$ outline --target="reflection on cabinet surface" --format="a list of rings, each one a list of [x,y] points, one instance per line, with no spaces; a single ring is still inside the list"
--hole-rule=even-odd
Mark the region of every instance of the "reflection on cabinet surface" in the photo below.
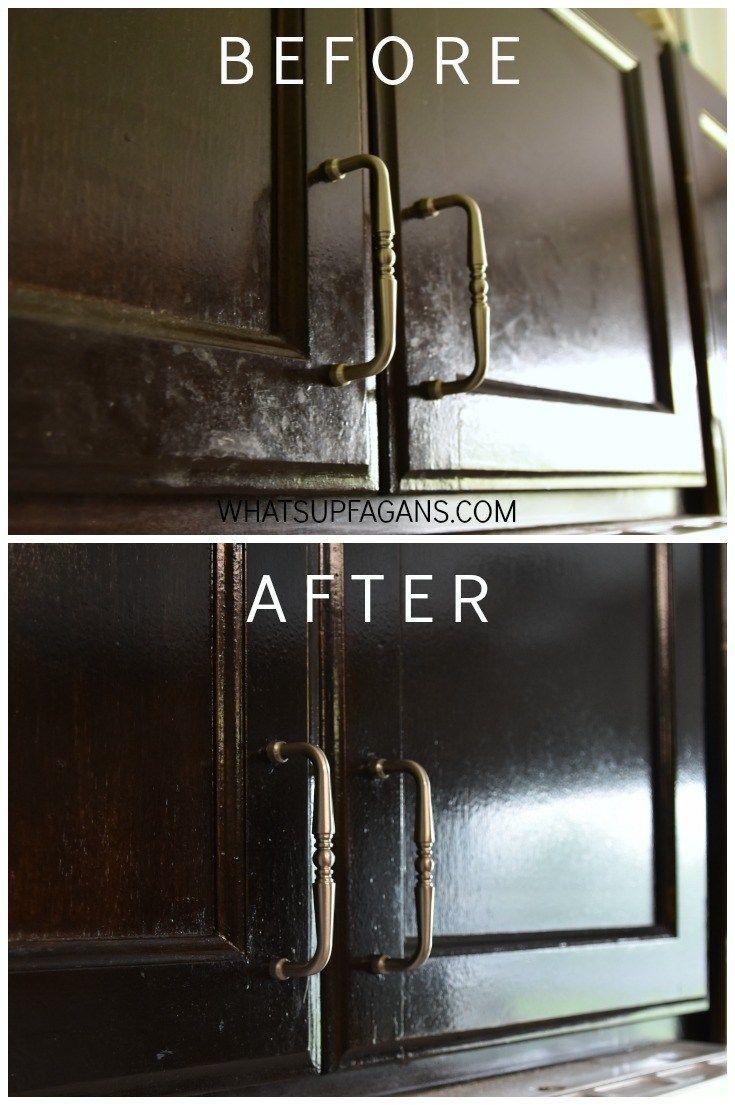
[[[401,473],[406,487],[422,487],[454,475],[469,485],[519,481],[508,473],[542,477],[547,486],[584,473],[634,485],[642,472],[669,472],[671,485],[699,481],[702,468],[691,344],[687,321],[673,184],[655,39],[631,12],[593,13],[617,54],[605,57],[586,37],[592,24],[584,18],[574,27],[546,10],[434,10],[416,27],[408,10],[392,13],[394,32],[416,42],[416,55],[425,59],[425,71],[395,88],[396,186],[405,215],[421,196],[468,192],[482,208],[488,249],[491,317],[490,364],[485,385],[473,393],[431,402],[422,396],[421,382],[429,378],[453,379],[472,358],[463,226],[454,212],[428,223],[404,217],[401,242],[404,289],[406,397],[398,434],[406,438]],[[519,85],[491,86],[484,77],[487,60],[480,49],[466,63],[468,86],[451,79],[433,86],[433,39],[452,34],[474,43],[491,35],[518,36],[516,73]]]
[[[375,628],[362,625],[362,598],[347,585],[344,761],[349,843],[348,937],[352,966],[368,953],[404,954],[416,936],[411,884],[413,793],[361,780],[358,765],[374,754],[416,759],[429,771],[434,797],[437,902],[434,952],[425,969],[380,981],[353,969],[347,977],[349,1019],[344,1048],[349,1053],[380,1054],[398,1034],[410,1051],[414,1040],[435,1047],[458,1036],[502,1036],[570,1018],[701,998],[705,992],[701,598],[697,549],[668,549],[565,546],[546,547],[408,546],[380,550],[352,545],[345,547],[345,574],[383,572],[388,583],[374,614]],[[454,573],[487,578],[490,593],[482,605],[488,624],[465,614],[461,625],[454,624]],[[434,616],[433,623],[403,625],[399,578],[408,573],[428,580],[414,587],[433,596],[417,610]]]
[[[705,265],[705,282],[711,331],[711,357],[718,362],[713,366],[715,378],[721,382],[727,345],[726,312],[726,236],[724,230],[726,223],[726,153],[725,145],[726,100],[691,66],[683,64],[686,101],[689,108],[689,133],[691,143],[697,206],[700,216],[700,228]]]
[[[697,546],[258,546],[14,546],[11,550],[11,1066],[14,1091],[186,1092],[298,1085],[314,1077],[351,1078],[354,1091],[398,1089],[453,1076],[496,1070],[677,1036],[682,1014],[706,1008],[704,705],[701,551]],[[319,743],[331,761],[336,819],[334,952],[321,976],[278,982],[267,973],[273,957],[305,960],[314,950],[311,771],[302,757],[276,768],[263,754],[271,739]],[[377,976],[368,969],[375,955],[411,956],[416,947],[414,787],[402,774],[380,781],[364,771],[373,756],[418,761],[431,781],[436,842],[434,941],[430,960],[416,969]],[[484,623],[470,607],[454,622],[454,575],[485,578]],[[305,623],[305,573],[332,576],[330,601],[317,601],[315,623]],[[269,608],[245,621],[264,573],[270,575],[287,621]],[[403,576],[417,575],[415,612],[434,622],[403,623]],[[374,573],[371,621],[364,623],[364,586],[350,576]]]
[[[268,961],[275,955],[307,952],[310,891],[307,765],[296,762],[276,777],[261,754],[273,732],[307,740],[312,678],[306,629],[273,636],[271,627],[250,626],[247,663],[242,651],[242,610],[247,595],[241,551],[222,547],[212,562],[210,546],[15,546],[11,558],[11,670],[14,736],[11,754],[11,931],[14,945],[12,1074],[15,1092],[104,1084],[103,1092],[155,1090],[163,1081],[197,1093],[227,1076],[257,1080],[259,1068],[282,1074],[313,1070],[313,1008],[305,979],[278,986],[268,975]],[[307,570],[308,550],[285,546],[247,554],[251,571],[270,571],[289,616],[298,612],[288,596],[294,580]]]
[[[114,511],[150,528],[144,512],[156,510],[166,531],[197,524],[173,497],[201,503],[212,494],[518,489],[550,497],[545,517],[568,522],[563,489],[581,491],[577,518],[598,521],[605,490],[637,494],[621,515],[684,513],[678,489],[703,487],[706,476],[659,46],[651,32],[628,10],[597,11],[591,17],[544,10],[429,9],[418,22],[405,10],[278,11],[12,12],[11,349],[11,476],[19,526],[44,526],[32,509],[45,496],[47,526],[63,527],[65,507],[93,497],[81,526],[114,529]],[[320,162],[363,152],[381,156],[390,172],[396,237],[398,296],[395,357],[377,379],[330,387],[327,366],[367,361],[375,349],[372,263],[390,266],[370,227],[376,195],[363,170],[327,186],[314,173]],[[429,399],[424,385],[469,376],[474,360],[464,212],[450,208],[435,219],[415,218],[419,199],[459,193],[475,200],[484,222],[491,321],[487,378],[474,392]],[[393,87],[376,79],[369,62],[375,43],[391,33],[413,47],[414,71]],[[248,84],[219,85],[220,38],[247,36],[256,65]],[[436,84],[436,36],[467,40],[466,86],[451,67]],[[272,51],[276,34],[305,39],[288,73],[304,85],[275,84]],[[520,84],[490,84],[488,44],[493,36],[517,38],[499,72],[517,75]],[[325,83],[324,37],[350,38],[349,62],[334,62],[332,84]],[[722,214],[701,185],[708,253],[717,250]],[[392,65],[389,45],[380,56],[384,71]],[[715,256],[709,286],[720,286]],[[484,294],[476,271],[473,295]]]

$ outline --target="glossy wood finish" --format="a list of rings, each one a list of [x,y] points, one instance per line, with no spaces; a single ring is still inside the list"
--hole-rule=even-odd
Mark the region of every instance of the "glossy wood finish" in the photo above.
[[[211,603],[208,584],[210,551],[206,545],[185,547],[175,560],[166,546],[112,546],[102,554],[98,546],[80,545],[58,554],[53,546],[29,545],[11,555],[13,728],[16,734],[10,781],[12,823],[10,932],[15,939],[101,939],[212,934],[215,922],[212,894],[214,876],[211,693]]]
[[[722,587],[697,546],[271,545],[247,546],[14,546],[11,550],[11,1071],[15,1093],[316,1092],[315,1073],[330,1072],[324,1093],[399,1090],[678,1036],[683,1015],[707,1008],[704,818],[717,833],[717,808],[705,806],[705,706],[709,742],[716,734],[719,645],[713,628]],[[263,753],[271,739],[315,743],[329,756],[334,791],[336,904],[333,957],[319,978],[274,981],[268,971],[274,955],[305,961],[317,944],[311,895],[313,788],[305,758],[277,768]],[[413,878],[415,793],[399,777],[384,783],[365,774],[365,762],[376,754],[421,762],[432,783],[437,859],[435,938],[431,959],[413,973],[371,974],[373,955],[410,956],[416,948]],[[486,618],[454,623],[453,574],[487,578]],[[430,592],[434,623],[404,624],[402,594],[404,573],[435,576],[415,587]],[[262,574],[271,575],[288,621],[266,611],[246,622]],[[335,577],[312,625],[304,623],[306,572]],[[364,589],[348,576],[376,572],[370,624],[363,623]],[[716,749],[708,752],[709,782],[718,801]],[[714,848],[709,887],[723,874]]]
[[[623,73],[545,11],[432,9],[418,25],[407,10],[376,16],[372,38],[392,32],[411,40],[417,60],[413,78],[391,90],[375,89],[374,139],[392,169],[396,207],[407,214],[420,196],[448,191],[467,192],[481,205],[487,243],[492,326],[488,381],[475,393],[432,403],[422,396],[422,382],[431,378],[454,379],[473,355],[463,265],[464,240],[460,220],[446,217],[426,225],[405,217],[399,231],[404,327],[392,379],[394,478],[405,488],[448,486],[522,486],[526,477],[547,487],[573,483],[630,486],[656,470],[671,486],[703,482],[691,342],[688,330],[674,196],[655,40],[631,12],[593,12],[593,18],[641,62],[632,72]],[[470,44],[466,87],[450,72],[438,88],[434,78],[435,36],[459,35]],[[520,78],[520,85],[492,86],[487,78],[490,35],[520,36],[516,62],[505,67]]]
[[[581,1019],[692,1008],[706,1000],[702,641],[699,550],[692,547],[659,548],[586,547],[384,546],[345,547],[344,576],[369,571],[385,574],[369,628],[362,624],[362,596],[345,583],[344,697],[347,704],[337,742],[348,849],[341,862],[349,885],[341,919],[348,953],[332,965],[331,1010],[344,1027],[331,1043],[334,1065],[548,1032]],[[375,753],[418,759],[432,780],[437,840],[436,939],[431,960],[413,975],[375,980],[364,967],[376,950],[405,955],[415,943],[413,903],[403,875],[411,858],[412,802],[364,780],[358,765]],[[454,572],[483,576],[491,587],[483,608],[489,621],[454,625]],[[435,576],[416,589],[431,591],[434,624],[400,625],[403,573]]]
[[[100,11],[17,12],[11,21],[13,178],[11,208],[13,488],[30,492],[121,494],[250,488],[373,488],[376,480],[374,385],[337,389],[324,385],[326,364],[367,359],[372,341],[367,188],[359,173],[336,188],[307,187],[307,172],[325,158],[365,151],[360,62],[335,68],[334,85],[325,86],[320,45],[325,33],[355,36],[358,59],[361,32],[356,12]],[[249,37],[257,64],[252,82],[238,87],[218,84],[221,35]],[[275,34],[305,36],[304,86],[274,84],[269,56]]]
[[[423,757],[434,787],[437,807],[437,862],[442,881],[442,902],[437,902],[436,937],[470,940],[478,934],[525,934],[647,927],[655,923],[651,712],[651,660],[654,650],[650,571],[646,546],[622,557],[614,546],[597,549],[593,558],[584,545],[568,554],[513,546],[503,553],[482,549],[460,558],[456,570],[488,576],[492,592],[484,606],[491,630],[470,613],[456,630],[451,664],[437,645],[433,623],[409,627],[404,634],[404,742],[429,744],[409,754]],[[402,572],[437,574],[435,551],[403,549]],[[453,620],[454,579],[437,579],[437,619]],[[459,748],[447,749],[447,736],[454,730],[463,734]]]
[[[11,548],[11,820],[12,828],[11,1065],[13,1093],[69,1091],[98,1084],[115,1093],[123,1077],[144,1092],[230,1080],[251,1081],[313,1071],[318,1060],[314,980],[278,984],[269,977],[268,962],[277,953],[305,959],[309,955],[312,869],[307,766],[302,760],[278,777],[262,752],[268,739],[308,739],[316,673],[312,639],[295,618],[302,613],[302,591],[293,584],[307,569],[309,550],[292,546],[252,549],[198,546],[45,546]],[[256,578],[269,570],[293,625],[287,633],[264,617],[245,629],[244,620],[251,571]]]
[[[701,112],[707,112],[726,129],[727,124],[726,103],[725,97],[688,63],[682,60],[682,73],[688,110],[688,137],[691,144],[692,166],[694,171],[697,203],[706,268],[705,283],[710,318],[712,355],[719,363],[712,368],[722,374],[727,348],[726,307],[727,292],[725,242],[726,214],[726,154],[703,130],[700,118]]]
[[[465,1083],[474,1078],[487,1077],[514,1071],[526,1071],[566,1060],[575,1062],[586,1057],[607,1056],[619,1059],[636,1047],[652,1044],[669,1053],[676,1048],[682,1027],[677,1018],[661,1018],[623,1023],[613,1017],[607,1024],[556,1034],[506,1041],[502,1045],[452,1048],[435,1052],[411,1052],[403,1054],[399,1063],[381,1062],[330,1071],[319,1076],[319,1096],[373,1096],[396,1095],[416,1091],[423,1093],[427,1087],[445,1086],[451,1083]],[[247,1091],[251,1094],[270,1096],[312,1096],[315,1088],[311,1080],[295,1078],[287,1081],[264,1083]]]

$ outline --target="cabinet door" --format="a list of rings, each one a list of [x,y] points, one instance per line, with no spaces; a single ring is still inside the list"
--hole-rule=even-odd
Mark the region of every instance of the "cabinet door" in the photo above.
[[[682,72],[687,113],[687,133],[691,148],[693,179],[705,267],[704,276],[708,304],[712,369],[720,379],[724,376],[727,345],[726,312],[726,143],[726,98],[687,62],[683,61]]]
[[[663,53],[662,64],[685,263],[690,315],[695,353],[697,360],[704,445],[710,480],[708,509],[713,513],[725,511],[725,467],[726,375],[727,336],[726,315],[726,98],[674,48],[670,47]]]
[[[343,1012],[345,1027],[334,1048],[335,1061],[346,1063],[550,1036],[584,1025],[601,1028],[701,1008],[706,999],[705,876],[701,595],[699,549],[689,546],[410,546],[381,548],[345,547],[344,693],[347,704],[336,762],[342,764],[347,826],[345,914],[339,919],[348,947],[347,957],[333,965],[336,1008]],[[431,780],[436,841],[434,945],[430,960],[416,971],[377,976],[368,971],[370,956],[409,956],[416,945],[414,791],[410,778],[370,779],[361,767],[373,756],[418,760]],[[489,584],[481,623],[470,607],[455,624],[454,574],[478,575]],[[423,577],[412,589],[432,596],[414,609],[434,622],[402,624],[402,586],[406,573]],[[364,624],[362,584],[350,583],[352,573],[377,573],[371,623]]]
[[[354,11],[182,10],[18,11],[11,18],[11,276],[12,280],[11,381],[12,475],[16,491],[45,493],[186,492],[227,489],[368,488],[375,486],[374,387],[359,382],[340,389],[326,385],[326,364],[365,360],[372,348],[368,190],[363,173],[353,173],[338,185],[307,184],[307,173],[326,158],[365,151],[360,30]],[[220,85],[220,37],[244,37],[249,43],[254,75],[245,85]],[[334,85],[324,83],[324,35],[353,36],[353,64],[335,66]],[[303,63],[285,63],[284,75],[303,84],[275,84],[274,36],[305,39],[284,45],[284,55],[300,54]]]
[[[293,547],[243,550],[200,545],[12,546],[10,579],[11,695],[10,772],[11,1093],[196,1093],[314,1069],[314,979],[278,983],[268,976],[268,961],[278,955],[305,957],[309,954],[312,875],[308,777],[304,760],[272,768],[261,753],[269,739],[308,740],[313,665],[303,622],[303,591],[292,583],[307,570],[306,553]],[[243,633],[247,578],[270,572],[291,625],[289,634],[267,611]]]
[[[392,13],[392,30],[411,43],[416,64],[410,78],[388,91],[376,88],[381,148],[392,163],[396,208],[402,212],[400,235],[403,332],[391,376],[396,483],[405,488],[460,487],[528,487],[686,485],[704,482],[694,366],[686,309],[675,202],[655,37],[629,12],[560,15],[546,10],[432,9],[419,21],[400,8]],[[433,220],[414,217],[420,198],[466,193],[480,205],[487,247],[491,326],[489,367],[485,382],[474,392],[431,399],[424,394],[427,380],[467,377],[474,366],[467,264],[467,220],[463,210],[446,210]],[[451,69],[436,85],[436,37],[462,38],[469,48],[464,85]],[[500,63],[499,76],[517,78],[519,84],[491,84],[491,36],[512,38],[498,49],[517,60]],[[447,46],[447,55],[457,57],[458,44]],[[388,33],[383,19],[373,33]]]

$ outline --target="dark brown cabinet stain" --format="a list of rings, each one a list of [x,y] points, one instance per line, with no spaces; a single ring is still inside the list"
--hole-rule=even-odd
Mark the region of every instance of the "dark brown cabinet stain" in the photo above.
[[[11,878],[13,949],[13,1092],[69,1092],[77,1085],[106,1092],[204,1091],[225,1077],[233,1083],[314,1070],[313,1000],[303,979],[279,987],[267,975],[273,955],[303,955],[308,948],[310,899],[308,786],[305,764],[276,777],[260,752],[271,738],[308,739],[312,696],[311,646],[304,625],[280,634],[256,624],[244,635],[243,609],[250,596],[242,549],[226,546],[15,546],[11,554],[13,746],[10,791],[12,833]],[[308,549],[286,546],[248,553],[247,570],[271,573],[290,618],[300,614],[302,593],[292,583],[307,571]]]
[[[700,554],[692,548],[586,547],[395,546],[379,550],[352,544],[345,547],[345,575],[368,571],[386,574],[386,593],[374,615],[375,628],[362,626],[362,601],[346,581],[344,769],[349,892],[342,905],[349,960],[333,966],[347,1025],[336,1047],[342,1061],[394,1052],[398,1039],[407,1052],[452,1042],[500,1039],[572,1018],[703,999],[706,995],[702,655]],[[377,950],[401,955],[415,943],[412,871],[412,794],[401,796],[360,777],[359,765],[374,754],[418,759],[432,780],[436,829],[436,940],[431,960],[417,973],[379,981],[356,967]],[[458,627],[454,622],[454,572],[487,578],[486,625],[473,618]],[[401,625],[401,586],[404,574],[430,575],[432,624]]]
[[[25,175],[14,195],[12,248],[19,282],[163,312],[193,322],[220,324],[262,334],[272,332],[270,236],[271,138],[268,113],[253,111],[253,103],[268,104],[272,98],[268,67],[256,71],[251,101],[222,91],[217,80],[218,43],[209,13],[152,11],[143,24],[135,12],[97,11],[49,14],[42,45],[37,36],[37,15],[18,22],[15,110],[24,127]],[[255,52],[268,56],[270,24],[265,12],[247,17],[247,29]],[[38,93],[52,84],[54,91],[39,112]]]
[[[26,739],[17,742],[11,768],[13,838],[10,930],[14,937],[100,939],[213,933],[213,805],[211,710],[211,603],[207,585],[210,551],[205,545],[183,547],[174,560],[167,546],[113,546],[103,557],[98,547],[81,545],[64,555],[38,544],[11,558],[10,588],[15,600],[10,645],[14,678],[14,726],[22,727]]]
[[[521,85],[490,86],[485,52],[475,48],[466,65],[469,87],[450,77],[425,101],[432,74],[423,71],[420,83],[407,83],[397,91],[402,195],[442,194],[452,188],[469,192],[482,207],[492,266],[493,327],[491,381],[650,404],[656,397],[650,354],[636,224],[636,202],[630,170],[623,81],[619,70],[545,11],[484,12],[435,10],[417,26],[407,15],[394,14],[396,33],[410,35],[427,71],[433,66],[433,38],[451,33],[476,43],[479,31],[521,39],[503,48],[518,57],[505,71],[515,73]],[[429,224],[405,223],[407,341],[418,373],[452,365],[457,347],[467,353],[462,227],[442,218]],[[444,318],[454,318],[455,332],[444,327]],[[419,127],[405,125],[412,117],[422,120]]]
[[[676,204],[677,144],[686,117],[713,93],[689,80],[676,126],[655,38],[630,11],[594,11],[592,19],[623,48],[629,68],[606,57],[546,10],[429,10],[419,22],[405,11],[15,11],[11,20],[11,477],[15,531],[62,530],[75,510],[77,531],[210,531],[216,523],[212,495],[510,489],[546,497],[546,519],[569,522],[568,491],[574,490],[573,521],[713,512],[712,422],[702,390],[703,364],[687,311],[687,292],[712,299],[712,349],[724,350],[721,241],[724,213],[706,151],[697,151],[696,206],[700,209],[709,275],[691,268],[692,235],[681,245],[682,209]],[[307,177],[325,158],[378,153],[390,168],[397,233],[399,297],[396,356],[382,377],[337,388],[325,384],[327,365],[368,360],[374,350],[369,187],[361,172],[329,186]],[[427,400],[423,382],[467,375],[473,363],[464,223],[456,210],[431,221],[407,217],[419,198],[450,192],[468,193],[481,205],[487,242],[492,334],[488,378],[474,393]],[[404,36],[414,48],[415,70],[394,88],[375,79],[368,61],[375,43],[389,33]],[[256,68],[248,85],[219,85],[219,42],[222,35],[248,37]],[[435,81],[435,37],[463,35],[470,46],[466,86],[449,70],[441,87]],[[304,85],[275,85],[271,44],[276,34],[304,38],[301,63],[291,63]],[[520,85],[491,85],[488,43],[493,35],[519,37],[512,68]],[[325,84],[325,36],[349,37],[350,63],[334,63],[334,84]],[[606,506],[613,491],[629,496],[620,506]],[[390,72],[390,47],[380,57]]]
[[[705,667],[701,548],[695,546],[256,546],[15,545],[11,549],[10,795],[11,881],[11,1068],[13,1092],[305,1092],[319,1072],[324,1092],[382,1092],[679,1035],[684,1015],[707,1009],[705,814],[715,826],[716,809],[706,803],[705,764],[719,755],[710,698],[717,648]],[[276,982],[267,971],[274,957],[307,958],[314,946],[311,773],[304,759],[276,769],[262,753],[269,740],[312,740],[331,762],[334,789],[336,913],[333,957],[320,978]],[[415,758],[431,777],[436,832],[436,911],[433,956],[417,971],[378,977],[368,971],[370,956],[410,956],[415,946],[413,788],[400,778],[381,784],[362,770],[372,756]],[[461,625],[454,622],[454,573],[486,578],[485,624],[468,610]],[[403,623],[404,575],[434,576],[414,587],[432,597],[417,606],[433,623]],[[270,574],[288,621],[269,610],[245,620],[263,573]],[[313,624],[305,623],[305,573],[334,576]],[[361,572],[377,573],[370,624],[365,624]],[[713,617],[710,555],[705,573],[708,624]]]
[[[471,354],[464,234],[458,218],[445,216],[430,223],[404,217],[401,233],[405,325],[396,393],[395,440],[400,486],[413,489],[448,486],[485,487],[522,486],[524,475],[550,486],[580,485],[580,472],[594,485],[637,486],[644,472],[668,472],[669,486],[701,482],[702,459],[693,389],[695,378],[677,233],[675,201],[656,42],[631,12],[593,12],[594,21],[627,52],[631,70],[623,71],[549,11],[484,11],[432,10],[417,27],[409,12],[397,10],[390,19],[393,32],[416,42],[416,54],[424,59],[423,79],[398,85],[381,111],[395,122],[394,169],[396,204],[405,214],[420,197],[456,191],[469,193],[481,206],[487,242],[492,324],[489,373],[479,392],[431,403],[421,396],[420,381],[431,378],[453,379]],[[479,48],[467,60],[467,87],[450,76],[440,88],[429,80],[435,36],[452,34],[482,44],[492,35],[518,36],[521,42],[505,47],[515,54],[519,86],[491,86],[487,78],[488,58]],[[387,33],[384,17],[374,35]]]
[[[358,67],[337,68],[334,85],[326,88],[316,51],[326,32],[360,37],[357,14],[221,10],[182,12],[115,12],[19,13],[12,26],[13,176],[11,263],[14,285],[13,371],[14,485],[18,490],[56,494],[212,492],[225,487],[371,489],[376,481],[374,392],[361,383],[342,389],[324,386],[324,366],[342,359],[364,360],[371,337],[370,287],[363,260],[369,247],[367,196],[360,174],[334,188],[307,187],[307,172],[329,156],[354,154],[367,146]],[[249,86],[220,86],[220,36],[248,36],[261,61]],[[271,71],[272,42],[276,34],[306,37],[305,85],[276,86]]]

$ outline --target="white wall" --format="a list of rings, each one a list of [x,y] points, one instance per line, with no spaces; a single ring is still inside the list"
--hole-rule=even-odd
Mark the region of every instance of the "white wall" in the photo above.
[[[725,8],[679,8],[669,10],[674,17],[682,43],[686,48],[692,63],[709,77],[712,82],[724,92],[726,91],[726,25],[727,13]]]

